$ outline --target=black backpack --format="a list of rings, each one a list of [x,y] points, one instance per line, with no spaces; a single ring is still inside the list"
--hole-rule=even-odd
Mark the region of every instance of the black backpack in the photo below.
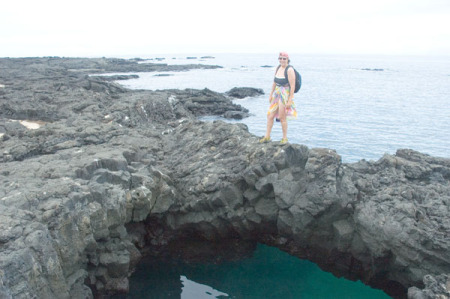
[[[288,65],[285,70],[285,78],[289,79],[288,78],[288,76],[287,72],[289,67],[292,67],[295,73],[295,86],[294,93],[296,93],[300,90],[302,82],[301,76],[297,70],[293,67],[290,65]],[[280,66],[278,66],[277,70],[278,70]]]

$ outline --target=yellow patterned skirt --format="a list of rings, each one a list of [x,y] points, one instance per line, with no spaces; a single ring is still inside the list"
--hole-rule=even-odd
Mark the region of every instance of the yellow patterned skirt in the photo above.
[[[277,85],[274,92],[270,106],[268,111],[268,115],[274,112],[276,112],[275,114],[275,118],[279,118],[278,110],[279,108],[279,104],[282,103],[285,107],[289,97],[290,87],[288,86],[279,86]],[[297,118],[297,112],[296,107],[294,101],[291,106],[292,107],[287,108],[286,106],[286,118],[288,119],[292,119]]]

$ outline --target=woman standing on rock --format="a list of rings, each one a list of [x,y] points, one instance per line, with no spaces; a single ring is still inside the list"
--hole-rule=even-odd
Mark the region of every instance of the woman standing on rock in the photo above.
[[[267,127],[265,137],[259,140],[262,143],[269,142],[271,132],[275,118],[279,119],[281,123],[283,137],[280,143],[281,145],[288,143],[287,134],[287,118],[297,118],[297,112],[293,101],[295,84],[295,73],[293,68],[288,66],[290,62],[289,55],[285,52],[280,52],[278,60],[280,64],[277,68],[271,91],[269,97],[270,106],[267,115]],[[284,76],[287,73],[287,78]],[[287,72],[285,72],[286,68]]]

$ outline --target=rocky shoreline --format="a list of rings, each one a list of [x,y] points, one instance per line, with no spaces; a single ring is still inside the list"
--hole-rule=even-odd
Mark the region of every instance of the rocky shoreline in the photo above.
[[[433,157],[405,149],[374,162],[343,163],[336,151],[293,144],[281,147],[271,143],[260,145],[245,125],[197,121],[198,115],[218,115],[241,118],[248,112],[233,103],[227,95],[206,90],[169,90],[159,91],[129,90],[99,75],[110,72],[182,71],[194,68],[214,68],[219,66],[192,65],[182,66],[142,63],[138,60],[65,58],[49,57],[45,58],[0,59],[0,180],[0,298],[83,298],[128,292],[128,277],[144,254],[158,255],[171,250],[179,251],[176,241],[185,240],[216,243],[215,251],[235,243],[249,250],[258,242],[277,247],[299,257],[308,259],[338,276],[361,280],[398,298],[450,298],[450,183],[450,159]]]

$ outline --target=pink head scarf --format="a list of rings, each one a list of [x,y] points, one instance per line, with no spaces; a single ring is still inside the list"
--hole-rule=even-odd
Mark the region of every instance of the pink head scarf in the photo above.
[[[289,59],[289,56],[287,52],[280,52],[279,57],[285,57]]]

